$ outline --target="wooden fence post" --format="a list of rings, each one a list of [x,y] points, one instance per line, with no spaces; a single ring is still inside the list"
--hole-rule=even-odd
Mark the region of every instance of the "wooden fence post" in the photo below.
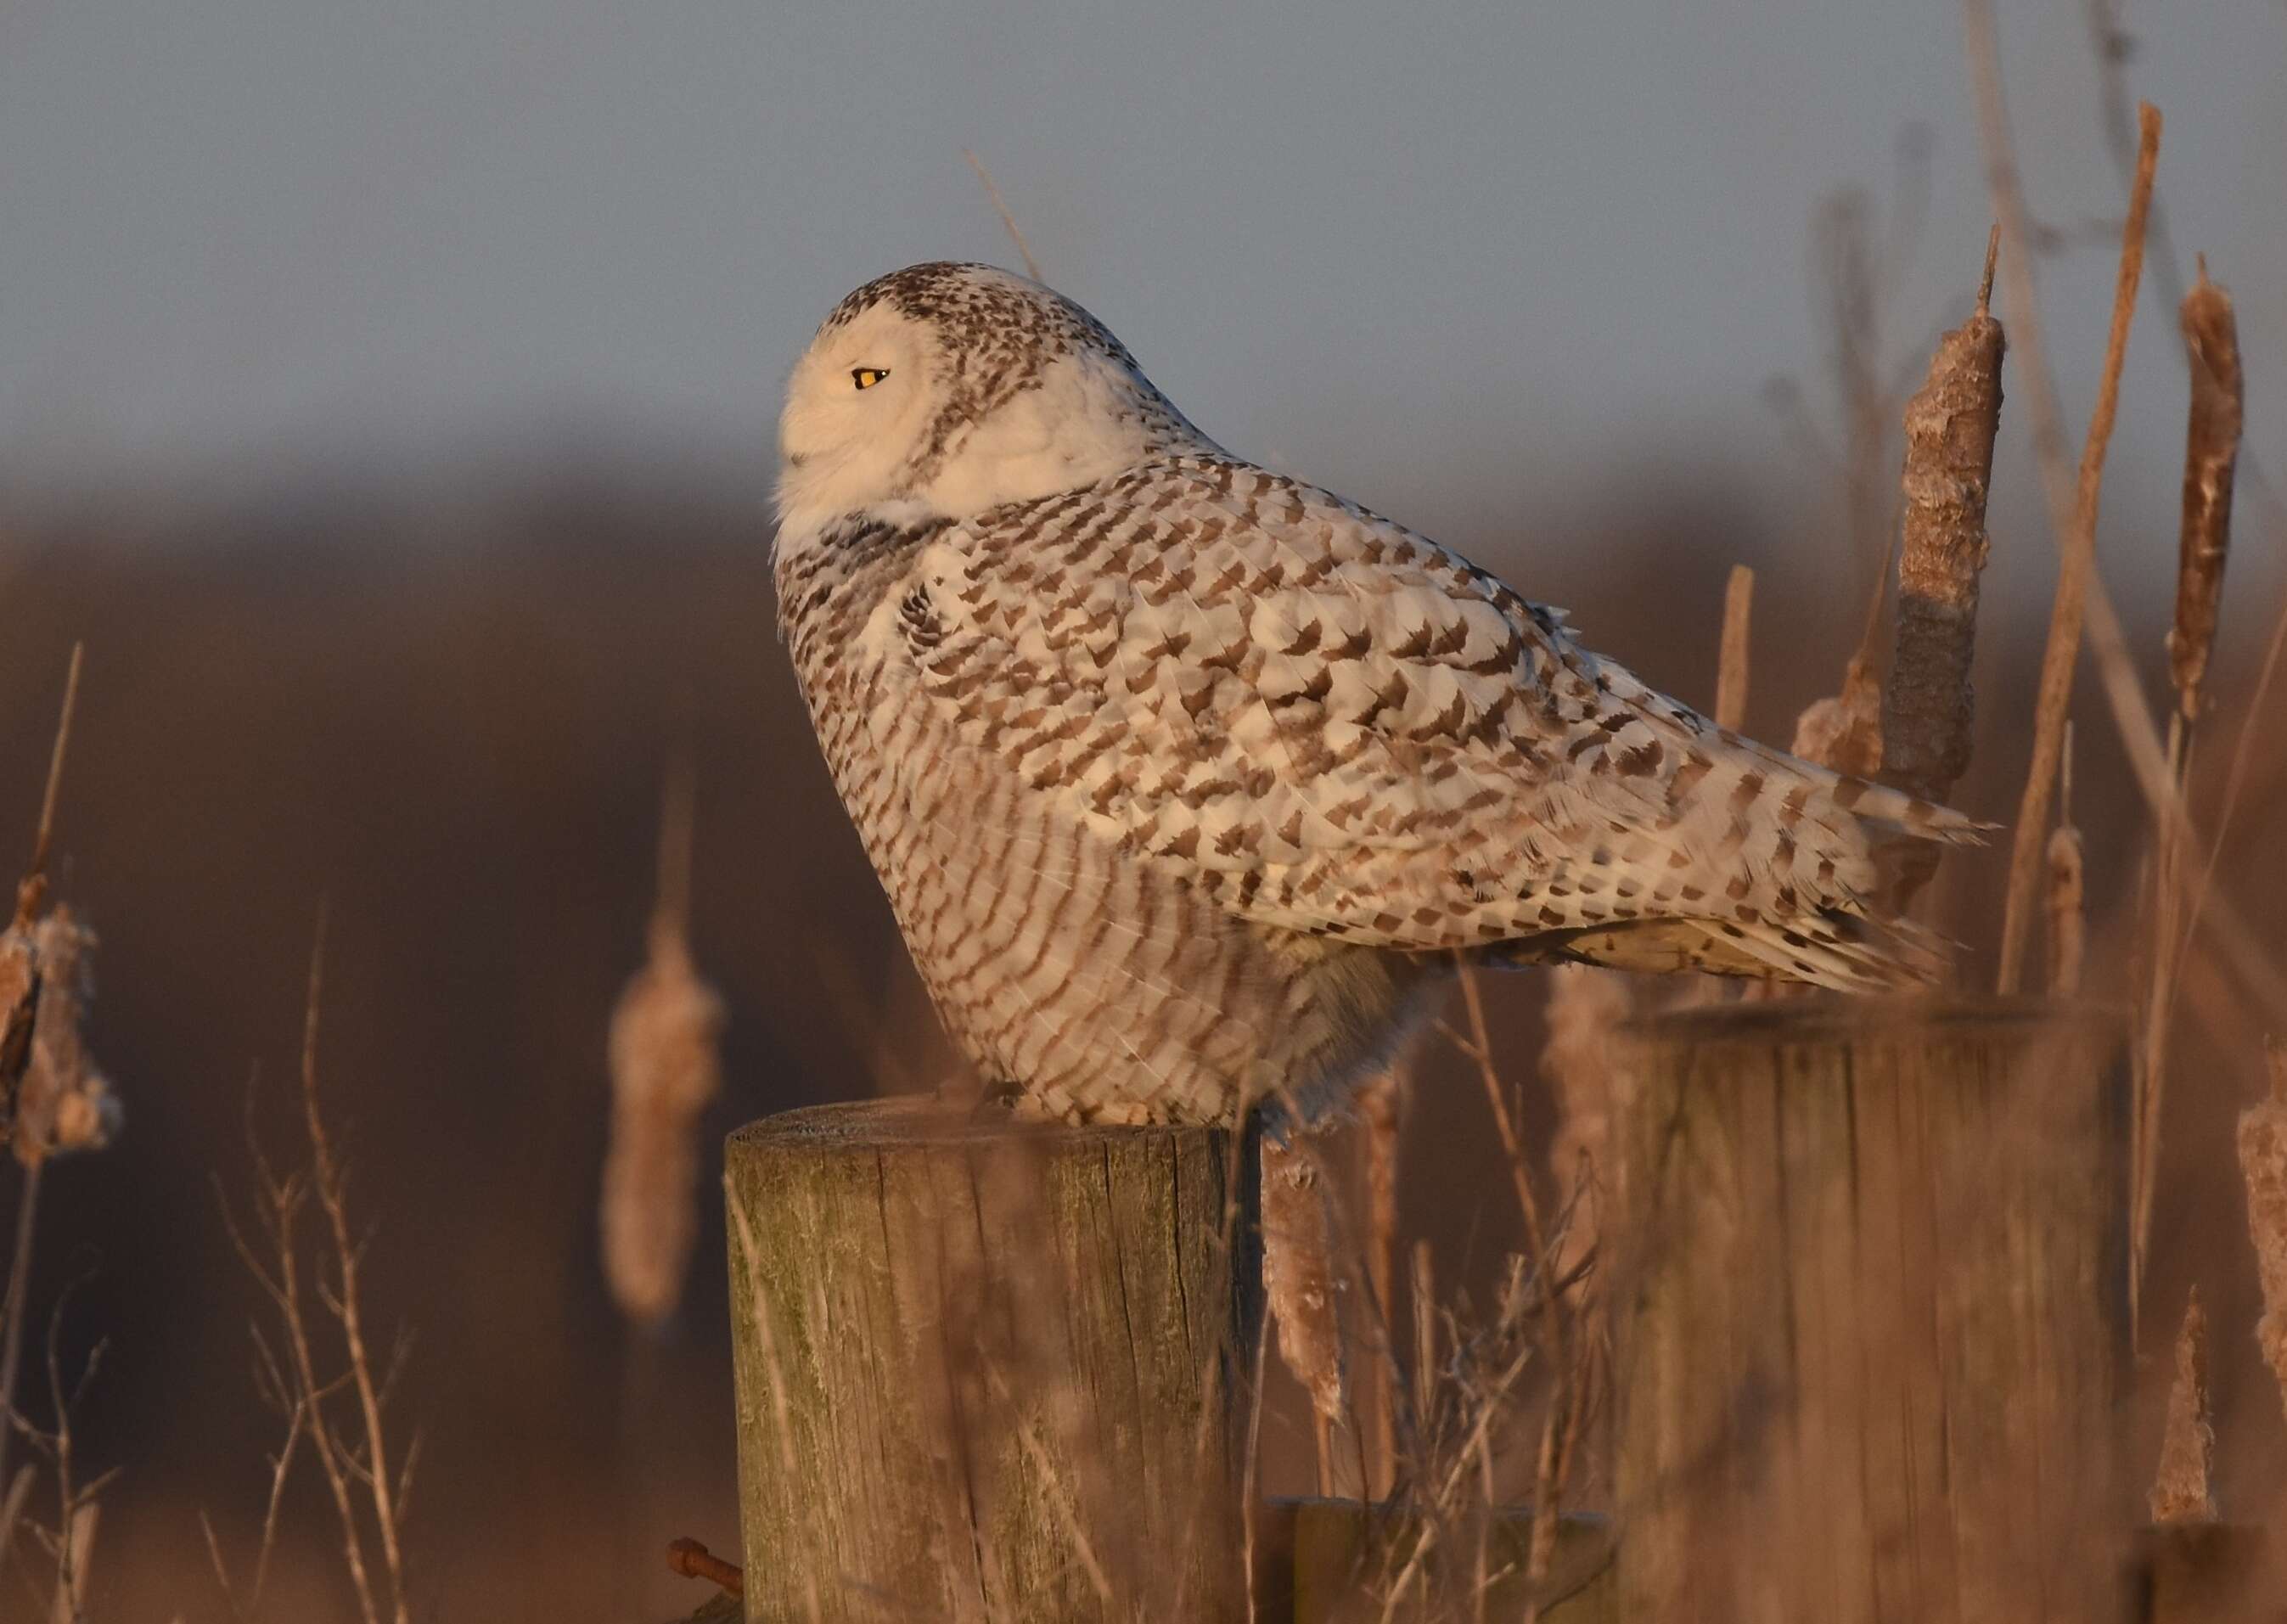
[[[1784,1001],[1696,1009],[1642,1022],[1624,1040],[1616,1168],[1622,1233],[1614,1269],[1619,1617],[1669,1620],[2014,1621],[2108,1620],[2120,1616],[2131,1510],[2112,1457],[2127,1346],[2125,1289],[2125,1116],[2109,1021],[2025,1001]]]
[[[1255,1145],[1231,1131],[1190,1128],[1069,1129],[974,1121],[922,1101],[882,1101],[797,1110],[738,1129],[725,1148],[747,1619],[1231,1619],[1246,1613],[1238,1498],[1249,1353],[1261,1325]]]

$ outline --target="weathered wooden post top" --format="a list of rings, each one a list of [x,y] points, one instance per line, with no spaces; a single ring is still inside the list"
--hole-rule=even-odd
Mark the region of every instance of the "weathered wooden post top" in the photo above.
[[[905,1099],[814,1107],[774,1117],[733,1132],[725,1153],[748,1619],[1225,1619],[1246,1615],[1238,1489],[1244,1438],[1243,1361],[1258,1332],[1261,1279],[1254,1145],[1237,1131],[1196,1128],[1034,1129]]]

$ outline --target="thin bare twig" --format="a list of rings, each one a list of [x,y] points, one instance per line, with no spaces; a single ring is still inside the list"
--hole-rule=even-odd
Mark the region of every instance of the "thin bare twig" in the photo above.
[[[48,884],[47,876],[61,780],[73,725],[83,662],[84,643],[75,642],[67,670],[66,689],[54,741],[31,863],[19,890],[15,923],[19,929],[28,928],[44,901]]]
[[[312,1162],[312,1186],[331,1239],[337,1287],[327,1298],[342,1332],[363,1430],[361,1450],[344,1459],[355,1468],[368,1492],[389,1586],[392,1616],[397,1624],[409,1624],[398,1498],[400,1485],[390,1474],[380,1388],[365,1340],[359,1280],[363,1244],[352,1232],[347,1210],[345,1170],[336,1158],[320,1107],[317,1078],[317,1052],[324,947],[324,922],[321,916],[311,962],[301,1072],[301,1091],[305,1125]]]
[[[1022,233],[992,176],[980,158],[973,150],[963,148],[963,154],[986,191],[989,199],[1018,250],[1028,276],[1036,282],[1042,281],[1041,271]]]

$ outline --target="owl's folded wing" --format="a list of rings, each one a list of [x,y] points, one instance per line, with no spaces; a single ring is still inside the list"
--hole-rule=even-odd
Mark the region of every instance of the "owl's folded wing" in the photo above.
[[[1557,613],[1531,604],[1448,551],[1331,495],[1245,465],[1203,458],[1159,464],[943,532],[921,551],[893,612],[912,674],[970,748],[996,757],[1063,817],[1189,879],[1234,914],[1288,930],[1396,949],[1463,949],[1656,917],[1761,921],[1862,910],[1873,881],[1871,843],[1885,832],[1961,841],[1975,828],[1955,813],[1809,765],[1727,733],[1575,644]]]

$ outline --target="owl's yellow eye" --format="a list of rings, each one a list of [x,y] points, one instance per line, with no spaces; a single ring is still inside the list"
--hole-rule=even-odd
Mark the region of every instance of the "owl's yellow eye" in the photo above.
[[[853,369],[851,375],[856,388],[862,391],[872,387],[884,379],[889,374],[887,368],[859,368]]]

